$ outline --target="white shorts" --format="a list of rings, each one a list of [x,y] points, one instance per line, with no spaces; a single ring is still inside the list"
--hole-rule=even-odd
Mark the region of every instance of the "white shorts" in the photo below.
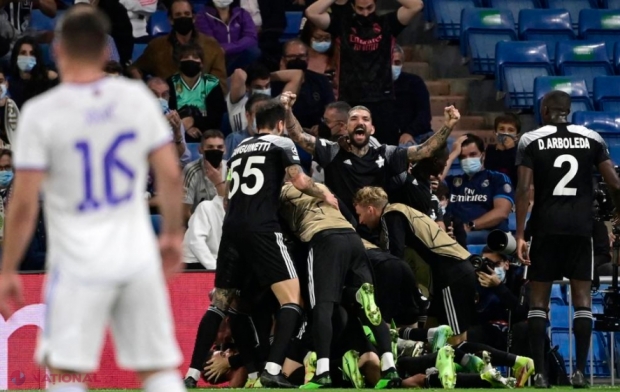
[[[39,337],[35,358],[39,364],[58,369],[86,373],[94,372],[98,369],[107,327],[111,326],[118,367],[138,371],[143,371],[176,368],[182,363],[182,356],[175,337],[174,326],[166,284],[161,269],[157,268],[137,275],[122,283],[87,283],[57,271],[52,271],[47,275],[45,294],[46,311],[44,328]]]

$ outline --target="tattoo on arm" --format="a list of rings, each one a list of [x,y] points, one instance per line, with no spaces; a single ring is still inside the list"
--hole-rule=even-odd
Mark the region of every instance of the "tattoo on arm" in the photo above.
[[[286,118],[286,124],[288,135],[292,140],[303,148],[307,153],[314,154],[316,139],[315,137],[303,131],[303,129],[296,118],[291,111],[287,111]]]
[[[408,148],[408,157],[409,161],[413,162],[418,161],[425,158],[429,158],[437,149],[445,144],[452,130],[453,129],[447,126],[444,126],[426,141],[422,144],[417,146],[412,146]]]
[[[318,187],[314,180],[303,173],[303,169],[298,165],[294,165],[287,167],[287,173],[290,177],[294,186],[300,191],[307,195],[318,198],[325,201],[326,196],[322,189]],[[299,187],[299,179],[302,175],[304,178],[303,185]]]
[[[213,295],[212,305],[221,310],[226,311],[229,309],[230,305],[236,294],[236,289],[224,289],[216,288]]]

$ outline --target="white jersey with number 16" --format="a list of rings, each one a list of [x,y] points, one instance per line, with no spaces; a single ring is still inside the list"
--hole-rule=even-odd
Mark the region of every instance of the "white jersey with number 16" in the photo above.
[[[15,154],[15,166],[17,170],[46,170],[47,176],[43,185],[45,214],[48,232],[47,268],[57,268],[64,272],[86,280],[105,281],[121,281],[145,269],[160,267],[159,254],[144,195],[149,166],[148,155],[171,140],[171,134],[160,107],[153,95],[142,83],[122,78],[105,78],[93,83],[83,84],[63,84],[27,102],[20,117]]]

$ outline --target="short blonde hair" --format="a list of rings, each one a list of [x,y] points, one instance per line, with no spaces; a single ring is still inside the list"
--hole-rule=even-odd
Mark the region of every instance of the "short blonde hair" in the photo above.
[[[355,205],[366,206],[373,205],[371,206],[383,207],[388,201],[388,196],[386,192],[381,187],[377,187],[367,186],[357,191],[353,199]]]

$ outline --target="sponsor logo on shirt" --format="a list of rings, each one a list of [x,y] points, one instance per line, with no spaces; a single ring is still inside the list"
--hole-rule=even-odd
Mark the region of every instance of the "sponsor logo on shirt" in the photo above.
[[[466,187],[464,189],[464,195],[458,195],[452,194],[450,197],[450,202],[487,202],[488,196],[486,195],[476,194],[476,189],[473,189]]]

